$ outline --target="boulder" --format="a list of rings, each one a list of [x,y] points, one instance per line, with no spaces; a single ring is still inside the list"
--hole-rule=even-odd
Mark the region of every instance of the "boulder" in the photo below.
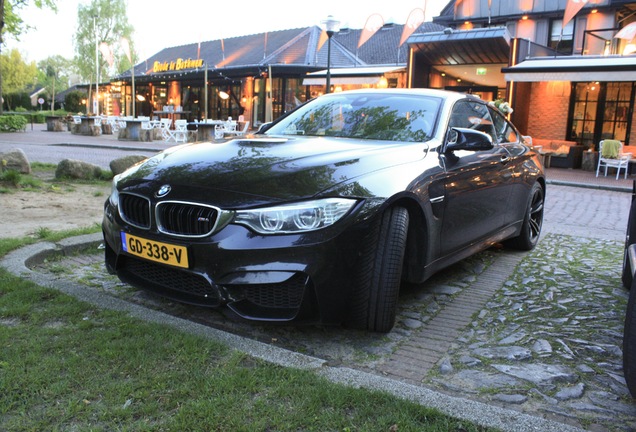
[[[13,170],[18,172],[22,174],[31,174],[31,167],[27,157],[23,150],[19,149],[13,149],[8,152],[4,153],[0,153],[0,160],[1,162],[0,171]]]
[[[109,166],[113,174],[113,175],[117,175],[123,172],[130,167],[139,162],[148,158],[146,156],[138,155],[130,155],[124,157],[113,160],[110,162]]]
[[[64,159],[58,163],[55,175],[56,178],[62,178],[81,179],[88,180],[97,179],[102,177],[102,171],[100,167],[96,165],[78,160]]]

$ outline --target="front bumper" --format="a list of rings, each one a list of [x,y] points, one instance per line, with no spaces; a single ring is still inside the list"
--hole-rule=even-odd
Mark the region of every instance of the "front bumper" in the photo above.
[[[362,243],[367,224],[349,225],[346,231],[331,229],[298,235],[259,236],[243,226],[229,224],[209,237],[188,239],[168,237],[151,230],[142,230],[126,224],[107,210],[102,224],[105,243],[105,261],[107,269],[129,284],[181,302],[210,307],[226,306],[245,319],[264,321],[299,321],[338,324],[342,322],[350,294],[358,253],[356,246]],[[121,235],[122,231],[154,241],[165,242],[186,247],[190,264],[188,269],[179,268],[137,257],[123,250]]]

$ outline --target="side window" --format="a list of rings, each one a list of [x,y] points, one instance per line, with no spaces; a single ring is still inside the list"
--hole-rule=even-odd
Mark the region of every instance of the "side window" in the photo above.
[[[516,142],[520,139],[516,130],[507,120],[502,114],[491,108],[489,108],[493,121],[494,126],[497,136],[495,142],[502,143],[512,142]]]
[[[452,111],[449,126],[453,127],[468,128],[477,130],[488,134],[492,137],[493,142],[497,142],[497,137],[489,110],[486,104],[480,102],[468,100],[461,100],[455,104]]]

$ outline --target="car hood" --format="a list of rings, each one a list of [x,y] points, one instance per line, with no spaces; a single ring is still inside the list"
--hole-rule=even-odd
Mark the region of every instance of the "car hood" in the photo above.
[[[201,143],[177,146],[160,153],[124,173],[118,182],[120,190],[143,188],[153,188],[148,193],[154,193],[161,185],[169,185],[172,191],[169,199],[181,199],[208,201],[213,192],[215,205],[239,207],[243,205],[256,205],[312,197],[339,184],[348,182],[369,173],[421,160],[426,155],[427,144],[384,142],[319,137],[285,138],[262,138],[238,139],[221,144]]]

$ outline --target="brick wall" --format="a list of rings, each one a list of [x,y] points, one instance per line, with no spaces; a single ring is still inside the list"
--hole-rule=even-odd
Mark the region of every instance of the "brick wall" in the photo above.
[[[567,116],[570,98],[571,87],[569,82],[538,82],[532,84],[532,90],[530,94],[530,102],[529,104],[532,108],[531,113],[528,119],[528,135],[538,138],[566,140]]]

